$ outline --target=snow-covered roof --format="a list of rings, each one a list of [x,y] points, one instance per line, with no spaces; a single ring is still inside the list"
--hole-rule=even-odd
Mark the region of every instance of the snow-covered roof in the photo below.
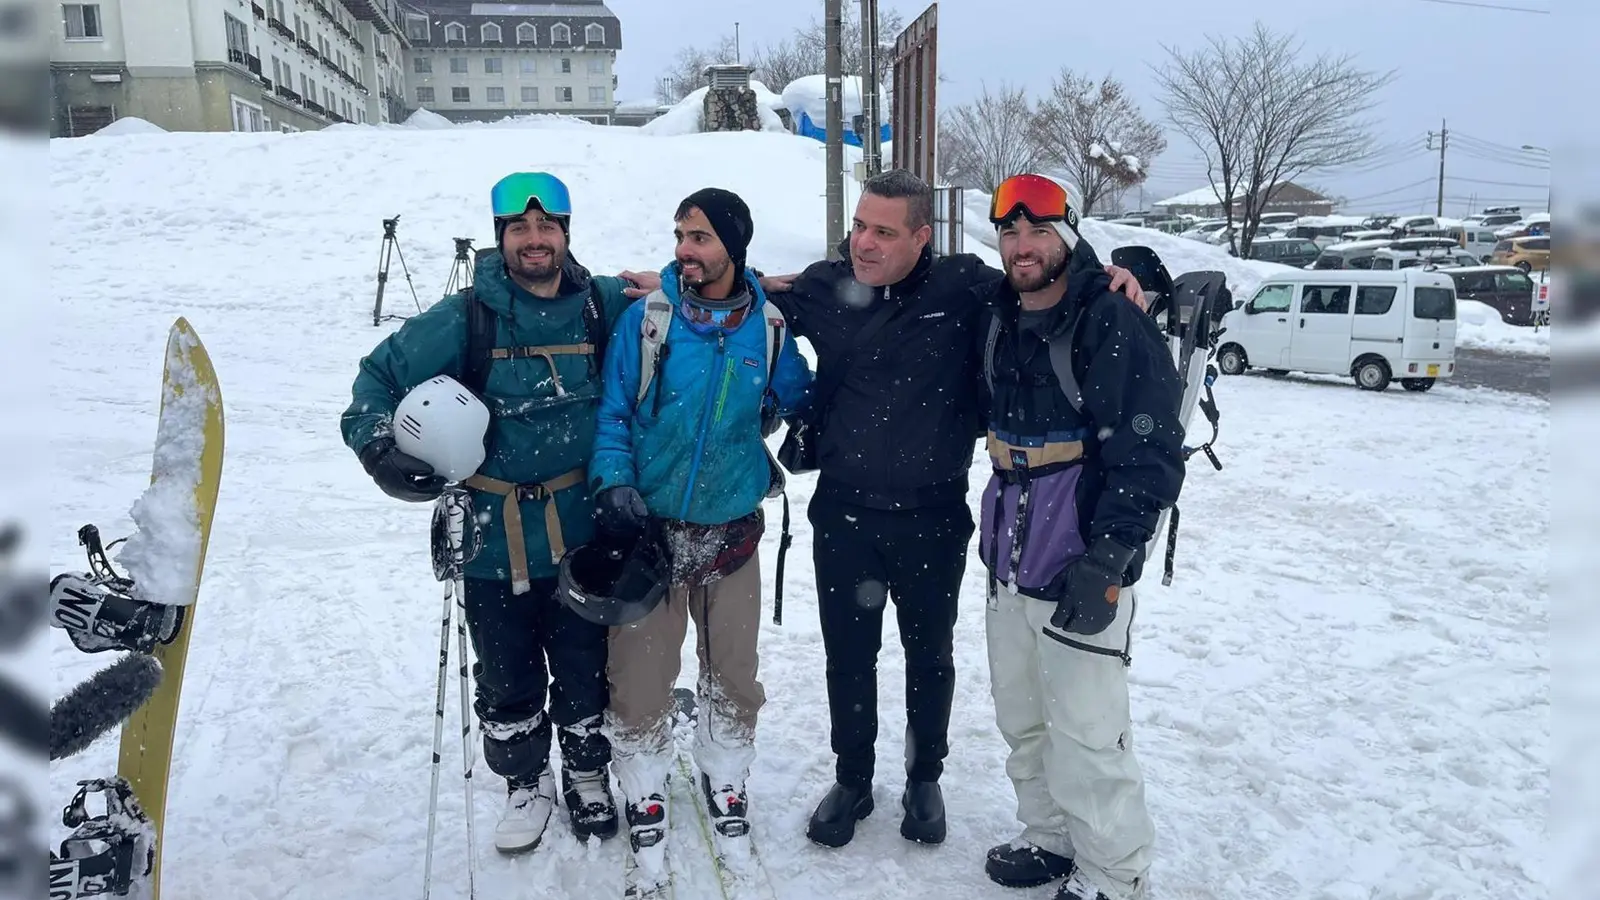
[[[1159,207],[1176,206],[1199,206],[1220,205],[1220,199],[1224,194],[1224,189],[1222,185],[1215,185],[1194,190],[1169,198],[1155,202],[1153,206]],[[1241,199],[1247,194],[1243,185],[1236,185],[1233,199]]]

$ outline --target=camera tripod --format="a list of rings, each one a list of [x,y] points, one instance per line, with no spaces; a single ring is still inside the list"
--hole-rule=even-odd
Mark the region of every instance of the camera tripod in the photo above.
[[[472,245],[474,239],[470,238],[454,238],[455,254],[444,291],[444,296],[448,296],[472,286],[476,252]]]
[[[383,236],[380,248],[380,257],[375,304],[373,310],[373,325],[377,327],[384,319],[402,319],[406,317],[391,315],[385,317],[382,313],[382,303],[390,265],[391,254],[399,256],[402,268],[419,312],[421,308],[412,280],[397,241],[396,231],[400,215],[383,219]]]

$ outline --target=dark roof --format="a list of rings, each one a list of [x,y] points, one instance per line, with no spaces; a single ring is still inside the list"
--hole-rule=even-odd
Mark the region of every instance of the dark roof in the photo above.
[[[481,48],[517,47],[517,27],[525,23],[533,25],[537,32],[533,47],[544,49],[621,49],[621,20],[600,0],[565,0],[561,2],[507,3],[488,3],[471,0],[428,0],[412,3],[411,15],[421,13],[428,17],[430,26],[426,37],[411,36],[411,43],[418,49],[454,47]],[[445,28],[452,23],[460,23],[466,30],[466,42],[446,41]],[[482,25],[492,22],[501,28],[501,42],[484,42],[482,35]],[[571,42],[558,44],[552,41],[552,28],[559,23],[570,27]],[[604,39],[598,43],[587,40],[587,25],[599,24],[604,29]]]
[[[1285,203],[1309,203],[1330,201],[1327,197],[1293,182],[1286,182],[1279,185],[1270,198],[1272,202]]]

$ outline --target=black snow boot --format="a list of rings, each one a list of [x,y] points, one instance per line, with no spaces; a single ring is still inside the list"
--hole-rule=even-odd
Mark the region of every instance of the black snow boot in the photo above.
[[[583,771],[563,768],[563,798],[569,812],[572,829],[580,840],[586,840],[592,834],[604,840],[615,836],[618,829],[618,816],[607,769],[603,767],[597,770]]]
[[[985,872],[992,881],[1003,886],[1017,888],[1030,888],[1044,885],[1067,875],[1072,870],[1072,859],[1044,850],[1020,839],[989,849],[985,864]]]
[[[901,834],[905,839],[919,843],[934,844],[942,843],[946,836],[946,820],[942,792],[937,782],[925,781],[908,781],[901,803],[905,812],[901,827]]]
[[[810,819],[807,831],[808,838],[819,845],[836,848],[846,845],[853,839],[856,822],[867,817],[874,809],[870,786],[859,788],[836,783],[820,803]]]

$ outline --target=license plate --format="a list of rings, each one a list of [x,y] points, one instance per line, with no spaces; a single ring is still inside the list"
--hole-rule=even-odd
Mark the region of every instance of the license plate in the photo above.
[[[1427,367],[1427,376],[1437,376],[1440,368],[1438,364],[1429,364]]]

